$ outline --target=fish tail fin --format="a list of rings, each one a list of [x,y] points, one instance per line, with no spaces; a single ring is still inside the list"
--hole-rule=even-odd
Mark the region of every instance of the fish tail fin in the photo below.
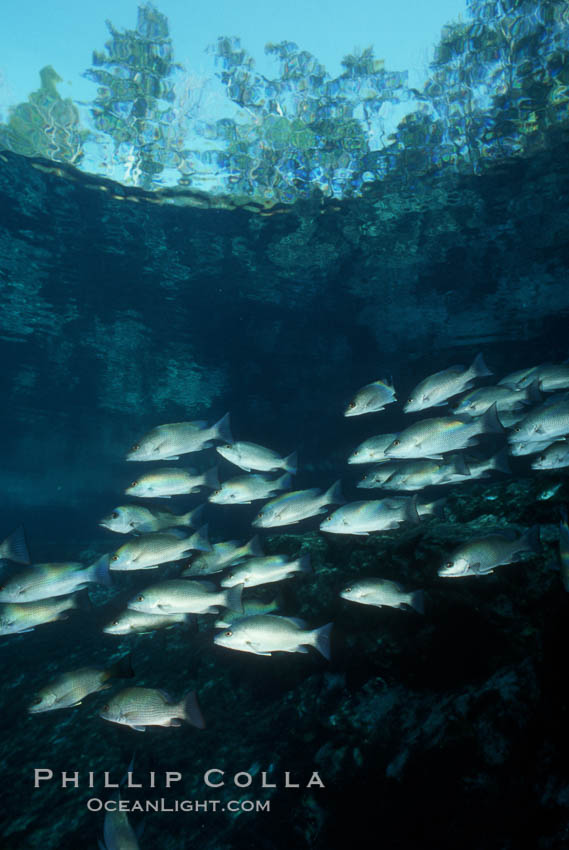
[[[107,553],[102,556],[88,568],[89,577],[92,581],[103,585],[109,587],[113,586],[113,582],[111,576],[109,566],[109,554]]]
[[[200,707],[198,701],[196,691],[191,691],[184,696],[180,706],[183,719],[190,724],[200,729],[204,729],[206,724]]]
[[[452,457],[454,468],[455,473],[466,476],[470,476],[470,470],[463,455],[461,454],[457,454]]]
[[[418,500],[418,493],[415,493],[412,498],[407,501],[405,505],[405,519],[412,523],[416,524],[420,523],[420,516],[418,512],[417,504]]]
[[[312,573],[313,571],[311,564],[310,555],[309,553],[305,553],[297,559],[298,572],[308,573]]]
[[[447,502],[447,498],[443,497],[430,503],[429,504],[430,509],[427,516],[433,516],[440,519],[444,517],[444,508]]]
[[[482,353],[479,353],[472,364],[470,371],[472,372],[474,377],[483,377],[490,376],[494,374],[491,370],[489,370],[484,360]]]
[[[188,548],[206,552],[212,552],[212,547],[208,535],[208,524],[204,524],[193,533],[188,541]]]
[[[220,485],[218,473],[218,469],[217,465],[204,472],[203,477],[203,485],[214,490],[218,489]]]
[[[336,504],[340,505],[345,503],[341,488],[341,482],[342,481],[338,480],[328,489],[324,495],[325,503],[328,504]]]
[[[239,613],[243,613],[242,593],[244,585],[243,584],[239,584],[227,589],[225,597],[225,606],[232,611]]]
[[[539,554],[542,552],[542,548],[540,538],[540,528],[538,524],[535,524],[526,531],[519,542],[529,549],[535,554]]]
[[[233,443],[233,438],[230,423],[230,415],[228,411],[217,423],[212,426],[212,439],[218,439],[225,443]]]
[[[179,521],[180,525],[195,528],[200,521],[205,508],[205,504],[202,504],[184,514],[179,517]]]
[[[480,418],[483,433],[504,433],[504,428],[498,416],[496,401]]]
[[[4,558],[13,562],[25,565],[30,565],[30,558],[23,526],[18,526],[0,545],[0,559]]]
[[[132,665],[132,653],[129,653],[124,656],[106,670],[106,679],[115,678],[133,678],[135,675]]]
[[[540,384],[539,379],[535,379],[525,390],[524,397],[524,402],[527,404],[537,404],[542,402],[543,398],[540,388]]]
[[[416,612],[424,616],[424,590],[418,590],[410,594],[410,598],[409,603]]]
[[[244,547],[244,554],[255,557],[263,556],[264,552],[259,536],[255,535]]]
[[[292,485],[292,475],[289,473],[285,473],[274,482],[274,490],[281,490],[285,491],[290,489]]]
[[[293,475],[297,474],[298,459],[297,450],[285,457],[283,468],[289,473]]]
[[[87,586],[86,587],[72,594],[69,599],[70,604],[68,609],[83,611],[92,611],[94,607],[89,595]],[[68,612],[67,610],[58,615],[60,619],[66,619]]]
[[[509,464],[508,453],[506,448],[504,448],[491,458],[492,469],[506,474],[511,474],[511,469]]]
[[[326,660],[330,661],[331,657],[330,648],[330,640],[333,623],[329,623],[313,631],[313,646],[323,655]]]

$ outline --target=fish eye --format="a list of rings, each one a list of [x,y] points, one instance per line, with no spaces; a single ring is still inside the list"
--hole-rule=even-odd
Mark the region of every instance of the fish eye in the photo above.
[[[111,625],[113,626],[117,626],[119,624],[119,620],[114,620],[116,621],[112,621]]]
[[[348,406],[350,410],[356,407],[356,403],[353,401],[351,402],[350,402]]]
[[[397,439],[393,441],[393,445],[397,446],[400,445],[400,440]]]
[[[144,601],[144,594],[143,596],[142,594],[137,597],[137,601],[142,602],[140,601]]]
[[[0,591],[3,591],[5,589],[5,585],[0,585]]]
[[[348,588],[345,588],[344,592],[347,593],[352,591],[352,588],[350,587],[346,587]]]
[[[112,518],[115,519],[119,517],[119,515],[117,511],[114,511],[111,515]]]
[[[108,712],[109,708],[109,704],[105,704],[102,709],[103,712]]]
[[[33,699],[31,704],[33,705],[37,705],[41,703],[42,701],[42,697],[38,695]]]
[[[139,443],[135,443],[132,447],[132,449],[130,450],[134,451],[138,450],[140,448],[140,444]]]
[[[258,517],[260,517],[264,516],[264,511],[260,511],[262,512],[259,512]]]
[[[130,486],[133,487],[138,486],[138,480],[137,480],[133,482],[132,482]]]
[[[413,397],[409,397],[407,401],[408,403],[412,403],[414,401]]]
[[[446,565],[447,568],[451,568],[453,566],[453,562],[447,562]]]
[[[113,561],[113,562],[118,560],[119,556],[116,554],[114,554],[111,558],[110,560]]]
[[[224,636],[229,637],[233,635],[232,631],[226,631],[224,634]]]
[[[517,425],[514,429],[515,432],[520,432],[521,430],[522,429],[518,426]]]

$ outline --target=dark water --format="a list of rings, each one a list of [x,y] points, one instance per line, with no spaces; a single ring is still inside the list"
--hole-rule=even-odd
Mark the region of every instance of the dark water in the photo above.
[[[255,595],[266,602],[278,593],[279,611],[317,625],[334,622],[330,663],[314,652],[266,657],[228,651],[213,644],[211,617],[193,627],[123,638],[102,634],[102,628],[153,575],[119,573],[112,590],[91,587],[84,611],[26,634],[2,638],[2,850],[95,847],[103,828],[103,812],[87,811],[89,798],[109,799],[102,774],[119,781],[135,753],[135,778],[146,787],[121,793],[131,800],[219,800],[218,810],[130,815],[132,824],[145,823],[140,848],[316,848],[320,850],[363,841],[387,848],[502,850],[566,847],[569,836],[566,698],[567,599],[556,570],[559,505],[569,498],[564,471],[532,472],[527,458],[511,459],[512,475],[428,491],[428,497],[448,496],[444,516],[399,531],[362,537],[321,535],[317,520],[260,534],[267,553],[310,551],[314,573],[262,589]],[[155,203],[149,194],[116,186],[8,152],[0,156],[0,399],[2,537],[23,522],[34,562],[95,559],[117,545],[118,536],[96,525],[116,504],[140,467],[123,461],[130,444],[158,423],[218,418],[230,410],[233,436],[299,455],[298,487],[327,487],[340,477],[347,500],[383,497],[383,492],[356,490],[360,470],[345,463],[354,446],[370,435],[402,428],[401,403],[371,416],[343,418],[342,411],[358,386],[391,376],[401,402],[421,378],[455,363],[469,364],[480,350],[496,378],[520,368],[569,358],[569,148],[566,125],[560,122],[525,157],[506,157],[475,175],[428,171],[371,186],[361,197],[336,201],[306,200],[262,214],[244,209],[202,209]],[[142,734],[99,718],[105,694],[88,697],[81,707],[28,716],[30,697],[57,673],[88,665],[105,665],[131,651],[138,685],[165,689],[177,698],[196,688],[208,727],[151,728]],[[543,554],[485,577],[446,582],[436,574],[444,553],[481,529],[497,526],[523,530],[536,523],[541,527]],[[377,574],[427,592],[426,615],[353,605],[337,596],[348,581]],[[257,506],[207,506],[211,540],[249,539]],[[270,811],[228,813],[229,800],[270,801]],[[202,776],[211,767],[227,771],[224,789],[206,788]],[[205,469],[219,460],[212,448],[186,463]],[[55,780],[33,789],[34,768],[52,769]],[[61,771],[80,772],[80,788],[61,789]],[[182,772],[184,780],[168,791],[163,788],[165,771]],[[251,788],[235,788],[230,778],[241,771],[253,776]],[[204,501],[198,495],[174,499],[176,512]],[[488,453],[505,442],[499,435],[483,444]],[[315,770],[326,787],[304,787]],[[229,478],[233,467],[221,460],[220,476]],[[301,789],[284,788],[286,771]],[[262,771],[278,788],[261,788]],[[177,575],[180,566],[170,565],[159,575]],[[157,775],[157,789],[148,788],[150,771]],[[540,496],[560,483],[552,499]]]

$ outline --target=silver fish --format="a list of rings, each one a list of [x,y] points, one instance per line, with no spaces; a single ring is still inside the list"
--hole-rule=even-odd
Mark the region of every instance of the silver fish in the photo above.
[[[0,585],[0,602],[14,602],[23,603],[36,601],[69,594],[86,587],[90,583],[100,583],[110,587],[111,582],[108,563],[108,556],[106,555],[86,569],[83,564],[76,562],[35,564],[13,574]]]
[[[99,525],[118,533],[143,533],[154,532],[177,527],[183,527],[196,528],[200,521],[204,508],[203,504],[183,514],[177,515],[164,508],[157,508],[138,505],[125,505],[116,507],[110,514],[100,521]]]
[[[256,599],[243,600],[243,613],[232,612],[230,609],[224,609],[219,618],[214,622],[214,627],[218,629],[225,628],[229,628],[232,623],[246,616],[271,613],[279,609],[279,599],[275,598],[266,602]]]
[[[154,497],[169,498],[174,495],[182,495],[200,492],[202,487],[216,489],[220,486],[216,466],[203,473],[198,473],[193,469],[164,468],[139,476],[124,492],[129,495],[140,497]]]
[[[214,445],[215,441],[231,442],[232,438],[228,413],[221,419],[209,428],[205,421],[184,422],[160,425],[154,428],[130,449],[126,457],[126,461],[153,461],[176,460],[182,455],[200,451]]]
[[[387,405],[397,401],[394,386],[385,380],[379,380],[374,382],[370,383],[359,389],[344,411],[344,416],[348,417],[377,412],[382,411]]]
[[[321,523],[320,529],[326,532],[342,534],[366,535],[371,532],[398,528],[404,522],[419,523],[419,517],[415,497],[406,499],[389,499],[353,502],[344,505],[336,510]]]
[[[523,409],[532,404],[539,403],[542,399],[536,380],[535,382],[520,390],[506,386],[497,386],[483,387],[472,390],[462,397],[453,408],[453,413],[457,415],[466,414],[474,417],[482,415],[495,403],[499,413],[506,411],[515,411]]]
[[[316,629],[309,629],[306,623],[301,619],[269,614],[246,617],[234,622],[229,629],[216,635],[213,641],[219,646],[244,652],[267,656],[277,651],[307,653],[306,646],[313,646],[328,660],[330,660],[330,635],[332,623]]]
[[[509,453],[513,456],[524,456],[533,454],[537,454],[543,451],[555,442],[554,438],[553,440],[541,441],[523,441],[511,443],[508,448]]]
[[[288,472],[277,478],[272,478],[266,474],[259,473],[234,477],[229,480],[222,482],[220,488],[209,495],[208,501],[217,504],[249,504],[253,501],[264,499],[274,495],[280,491],[287,490],[292,486],[292,477]]]
[[[404,407],[404,412],[415,412],[443,404],[450,398],[472,387],[475,378],[488,376],[493,374],[487,367],[480,352],[468,369],[463,366],[453,366],[429,376],[420,382],[411,393]]]
[[[161,564],[179,560],[187,556],[194,550],[199,550],[207,552],[212,550],[207,535],[207,525],[204,525],[192,535],[187,535],[179,529],[143,534],[130,540],[117,549],[109,558],[110,570],[119,571],[146,569],[154,569]]]
[[[400,433],[385,452],[389,458],[421,458],[442,459],[443,454],[476,445],[478,435],[489,433],[503,433],[503,428],[498,418],[494,404],[486,413],[476,419],[466,419],[462,417],[444,417],[422,420],[413,424]]]
[[[31,631],[39,625],[59,620],[66,619],[66,612],[79,608],[76,594],[68,596],[25,603],[12,603],[0,604],[0,635],[7,635]]]
[[[296,559],[290,560],[284,555],[276,555],[252,558],[231,568],[220,582],[222,587],[230,587],[241,584],[245,587],[251,587],[279,581],[293,576],[298,573],[312,573],[309,554],[305,554]]]
[[[251,540],[242,545],[237,541],[227,541],[216,543],[212,546],[212,551],[201,555],[194,559],[189,567],[183,571],[182,576],[194,576],[207,575],[222,571],[225,567],[249,557],[257,557],[265,555],[258,536],[254,536]]]
[[[512,563],[519,560],[521,555],[527,552],[536,554],[542,551],[539,539],[539,527],[535,525],[518,538],[514,532],[505,531],[476,538],[458,547],[438,571],[438,575],[442,577],[460,577],[468,575],[482,575],[492,573],[496,566]]]
[[[168,628],[180,624],[185,624],[190,621],[191,615],[187,614],[173,614],[169,615],[161,614],[150,614],[143,612],[127,609],[120,614],[103,628],[104,634],[119,635],[123,635],[132,633],[143,634],[150,633],[158,629]]]
[[[107,669],[92,667],[86,667],[59,675],[37,692],[28,708],[29,713],[33,714],[46,712],[58,709],[79,706],[88,695],[111,688],[110,680],[116,678],[132,678],[134,674],[131,664],[130,656],[126,656]]]
[[[117,809],[106,811],[104,822],[104,842],[99,841],[99,850],[140,850],[136,833],[130,825],[127,813],[123,811],[117,806]]]
[[[483,458],[465,457],[465,462],[470,474],[470,479],[472,480],[489,477],[494,472],[500,472],[506,474],[511,474],[511,469],[509,465],[507,450],[502,449],[490,458]]]
[[[519,389],[523,389],[530,383],[537,381],[540,389],[545,392],[549,392],[569,388],[569,363],[558,364],[546,363],[535,367],[508,375],[498,383],[513,386]]]
[[[505,386],[517,389],[522,389],[532,383],[536,378],[536,374],[540,366],[535,366],[533,367],[525,368],[509,374],[498,381],[498,385]]]
[[[560,491],[563,486],[563,482],[558,482],[548,486],[540,492],[537,496],[537,500],[544,501],[552,499]]]
[[[387,606],[404,610],[411,608],[415,609],[419,614],[424,614],[424,592],[420,590],[411,592],[405,592],[400,584],[388,580],[377,578],[364,578],[351,583],[339,593],[341,597],[357,603],[379,607]]]
[[[15,563],[27,565],[31,564],[23,527],[19,527],[0,543],[0,560],[8,560]]]
[[[564,440],[553,443],[549,446],[535,458],[531,465],[532,469],[554,469],[569,466],[569,440]]]
[[[366,489],[382,488],[392,476],[397,474],[401,467],[401,461],[395,460],[373,466],[369,469],[357,484],[357,488]]]
[[[509,442],[513,443],[517,442],[554,440],[559,437],[563,437],[569,434],[569,392],[558,396],[554,396],[530,412],[510,430],[508,437]]]
[[[344,501],[338,480],[326,492],[316,489],[309,489],[289,492],[266,503],[253,521],[253,526],[267,528],[297,523],[304,519],[318,515],[326,512],[328,506],[334,504],[340,504]]]
[[[269,472],[281,469],[294,475],[297,470],[297,453],[295,452],[283,458],[274,451],[254,443],[239,441],[234,443],[216,447],[217,452],[228,461],[248,472],[254,470],[262,472]]]
[[[384,463],[390,460],[385,456],[384,451],[393,441],[397,435],[395,434],[381,434],[367,439],[360,444],[352,453],[348,458],[348,464]]]
[[[470,477],[470,471],[462,455],[456,454],[437,462],[426,459],[400,462],[400,468],[393,473],[382,485],[384,489],[391,490],[416,491],[427,487],[447,484]],[[357,486],[362,487],[364,482],[360,482]]]
[[[215,585],[210,582],[202,581],[194,581],[184,578],[167,580],[150,586],[139,592],[128,603],[128,608],[148,613],[159,614],[192,613],[196,614],[211,613],[219,613],[219,607],[226,607],[242,612],[241,594],[243,589],[242,585],[221,590]]]
[[[137,731],[145,731],[147,726],[162,726],[166,727],[181,726],[183,721],[202,729],[206,726],[197,699],[195,691],[190,692],[178,702],[172,699],[167,692],[153,688],[133,687],[122,690],[112,697],[99,713],[100,717],[111,722],[129,726]]]

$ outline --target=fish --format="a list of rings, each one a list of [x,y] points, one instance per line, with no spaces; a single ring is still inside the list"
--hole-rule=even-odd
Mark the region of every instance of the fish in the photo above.
[[[119,571],[146,569],[154,569],[161,564],[179,560],[189,555],[192,551],[197,550],[208,552],[213,551],[207,536],[207,525],[203,525],[192,535],[186,535],[181,529],[173,529],[161,532],[152,532],[135,537],[124,544],[109,557],[109,566],[111,570]]]
[[[227,628],[235,621],[244,617],[256,614],[267,614],[279,609],[279,600],[275,598],[266,602],[256,599],[248,599],[243,601],[243,613],[232,612],[230,609],[224,609],[219,618],[214,622],[214,627],[218,629]]]
[[[267,656],[277,651],[307,653],[307,646],[313,646],[328,660],[330,660],[330,635],[333,623],[329,623],[317,629],[310,629],[304,620],[272,614],[262,614],[243,618],[231,624],[229,629],[214,636],[214,644],[234,650]]]
[[[397,435],[389,433],[374,436],[363,441],[348,457],[348,464],[381,463],[389,462],[389,458],[385,456],[384,451],[393,441]]]
[[[103,707],[99,713],[100,717],[111,722],[128,726],[137,731],[144,731],[149,726],[162,726],[167,727],[182,726],[182,720],[200,729],[205,728],[205,722],[197,698],[195,690],[190,692],[177,702],[166,692],[158,689],[141,687],[130,687],[122,690],[113,696]]]
[[[540,389],[544,392],[549,392],[569,388],[569,364],[565,363],[561,364],[546,363],[528,369],[513,373],[504,377],[499,383],[519,389],[523,389],[530,383],[536,381]]]
[[[161,614],[151,614],[130,609],[126,609],[113,620],[102,628],[105,634],[118,635],[122,635],[134,633],[141,634],[150,633],[158,629],[169,628],[175,625],[189,623],[191,619],[191,615],[182,613],[169,615]]]
[[[415,497],[405,499],[389,499],[351,502],[337,509],[320,524],[320,529],[326,532],[342,534],[366,535],[370,532],[395,529],[405,522],[420,523]]]
[[[502,449],[490,458],[477,458],[469,456],[465,457],[465,462],[470,474],[470,480],[490,477],[491,473],[498,472],[506,474],[511,474],[511,470],[508,460],[508,454],[506,449]]]
[[[508,447],[509,454],[513,456],[525,456],[542,452],[555,442],[557,441],[553,438],[552,440],[540,441],[522,441],[510,443]]]
[[[563,486],[563,482],[557,482],[547,487],[543,490],[537,495],[537,500],[544,501],[549,500],[555,496],[560,491]]]
[[[221,483],[220,488],[209,495],[208,501],[217,504],[249,504],[253,501],[270,497],[283,490],[289,490],[292,485],[292,476],[288,473],[284,473],[281,477],[274,479],[265,474],[259,473],[238,476]]]
[[[536,377],[536,373],[540,367],[538,366],[531,367],[516,371],[505,376],[497,382],[499,386],[505,386],[516,389],[522,389],[534,381]]]
[[[532,469],[554,469],[569,466],[569,440],[560,440],[550,445],[534,459],[531,465]]]
[[[34,564],[7,577],[0,586],[0,602],[17,602],[21,603],[32,602],[69,594],[84,588],[90,583],[99,583],[109,587],[112,583],[109,573],[108,556],[104,555],[88,568],[79,562],[47,563]]]
[[[264,553],[259,539],[256,535],[245,544],[241,544],[237,541],[227,541],[216,543],[212,546],[212,551],[201,555],[194,559],[188,568],[183,571],[182,576],[188,576],[207,575],[222,571],[228,566],[249,557],[262,557]]]
[[[227,414],[209,428],[205,421],[181,422],[161,425],[154,428],[140,440],[132,446],[126,456],[126,461],[153,461],[176,460],[182,455],[201,451],[214,445],[216,440],[231,443],[233,438],[231,432],[229,414]]]
[[[76,594],[67,596],[25,603],[10,603],[0,604],[0,635],[16,634],[34,630],[37,626],[63,619],[67,619],[67,612],[80,607]]]
[[[487,367],[480,352],[468,369],[463,366],[453,366],[432,375],[424,379],[415,387],[403,408],[405,412],[417,412],[435,406],[439,406],[445,403],[450,398],[472,387],[476,378],[488,376],[493,374]]]
[[[564,506],[560,508],[561,516],[559,540],[560,574],[565,591],[569,593],[569,528],[567,510]]]
[[[378,380],[364,386],[358,390],[348,405],[344,412],[345,417],[355,416],[382,411],[386,405],[393,403],[397,400],[395,390],[392,384],[385,380]]]
[[[106,811],[104,821],[104,840],[98,842],[99,850],[140,850],[137,834],[130,825],[127,813],[120,810],[120,798],[118,799],[116,809]]]
[[[344,500],[341,492],[340,481],[336,481],[326,492],[316,488],[289,492],[266,503],[252,522],[253,526],[263,528],[274,527],[296,523],[304,519],[318,515],[326,512],[328,506],[335,504],[342,504]]]
[[[225,589],[220,589],[209,581],[194,581],[182,578],[166,580],[150,586],[136,594],[127,604],[127,608],[148,613],[159,614],[192,613],[196,614],[211,613],[219,613],[219,607],[226,607],[239,612],[243,611],[241,597],[243,586],[239,585]]]
[[[203,487],[216,490],[219,486],[217,467],[213,467],[202,473],[198,473],[193,469],[182,469],[170,467],[155,470],[139,477],[125,490],[125,494],[144,498],[153,497],[169,498],[174,495],[182,495],[196,493]]]
[[[559,437],[563,437],[569,434],[569,392],[561,395],[552,397],[531,411],[509,431],[508,438],[509,443],[531,441],[539,441],[554,440]]]
[[[396,460],[372,466],[364,475],[356,485],[359,489],[371,489],[383,487],[388,480],[400,470],[402,461]]]
[[[340,592],[340,597],[357,603],[381,607],[386,606],[406,610],[411,608],[424,615],[424,592],[420,590],[409,592],[405,592],[400,584],[388,580],[377,578],[364,578],[352,582]]]
[[[183,514],[177,515],[164,508],[157,508],[138,505],[123,505],[117,507],[107,516],[100,521],[99,525],[115,532],[123,534],[130,533],[141,533],[154,532],[177,527],[183,527],[196,528],[201,519],[205,505],[201,505]]]
[[[435,461],[424,459],[400,462],[399,467],[382,485],[383,489],[411,491],[421,490],[429,486],[436,486],[450,483],[470,477],[470,471],[462,455],[454,454],[441,461]],[[363,480],[356,486],[360,487],[369,486],[364,484]]]
[[[239,441],[221,446],[216,446],[216,451],[225,459],[244,470],[248,472],[252,471],[269,472],[281,469],[293,475],[297,473],[297,451],[283,458],[274,451],[254,443]]]
[[[539,391],[538,382],[535,381],[523,389],[512,388],[507,386],[491,386],[474,389],[464,395],[452,409],[454,414],[458,415],[465,414],[474,417],[482,415],[495,403],[499,413],[515,411],[526,409],[528,405],[542,402],[542,397]],[[502,416],[499,420],[503,422]]]
[[[534,525],[520,537],[516,537],[515,532],[504,531],[475,538],[457,548],[448,558],[444,565],[438,570],[438,575],[442,577],[460,577],[468,575],[478,575],[491,574],[496,566],[512,563],[520,560],[520,556],[525,553],[537,554],[541,552],[541,546],[539,538],[539,526]]]
[[[130,655],[124,657],[108,668],[86,667],[59,675],[37,692],[28,707],[28,712],[34,714],[81,705],[83,700],[91,694],[108,689],[113,686],[108,682],[115,678],[131,678],[135,675],[132,668]]]
[[[490,433],[503,433],[503,428],[497,415],[496,408],[494,404],[482,416],[473,419],[461,417],[444,417],[421,420],[403,430],[384,452],[389,458],[428,458],[438,460],[442,459],[443,454],[476,445],[479,435]]]
[[[30,565],[30,558],[23,527],[20,526],[5,539],[0,544],[0,560],[7,560],[19,564],[26,565]]]
[[[290,561],[285,555],[274,555],[249,559],[229,569],[228,573],[220,580],[221,587],[231,587],[241,583],[244,587],[251,587],[279,581],[293,576],[298,573],[311,573],[310,558],[308,553]]]

